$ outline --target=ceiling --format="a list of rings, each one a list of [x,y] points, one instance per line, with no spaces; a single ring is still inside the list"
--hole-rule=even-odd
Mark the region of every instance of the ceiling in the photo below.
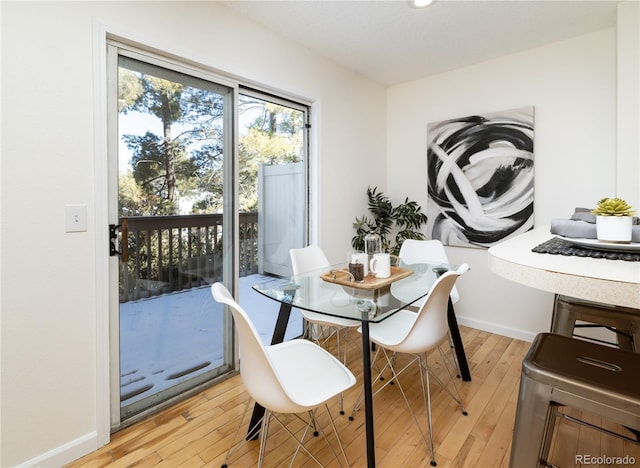
[[[616,24],[616,0],[438,0],[428,8],[416,9],[405,0],[371,0],[257,1],[230,0],[221,2],[230,8],[287,38],[383,85],[394,85],[562,40],[612,26]]]

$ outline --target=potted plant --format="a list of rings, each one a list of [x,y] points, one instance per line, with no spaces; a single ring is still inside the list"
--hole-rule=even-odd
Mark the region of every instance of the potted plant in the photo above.
[[[352,247],[359,250],[364,250],[364,237],[368,234],[376,234],[380,236],[383,250],[393,255],[398,255],[400,247],[405,239],[412,239],[423,240],[424,236],[419,230],[421,226],[427,222],[427,217],[422,211],[420,205],[414,201],[409,201],[407,197],[403,203],[394,207],[387,196],[377,191],[377,187],[369,187],[367,191],[368,205],[373,218],[364,215],[360,218],[356,217],[353,225],[356,230],[356,234],[352,239]],[[395,230],[395,236],[391,242],[388,238]]]
[[[632,225],[634,212],[632,208],[625,200],[618,198],[603,198],[597,203],[597,207],[592,212],[596,217],[597,238],[601,241],[619,243],[630,243],[632,236]]]

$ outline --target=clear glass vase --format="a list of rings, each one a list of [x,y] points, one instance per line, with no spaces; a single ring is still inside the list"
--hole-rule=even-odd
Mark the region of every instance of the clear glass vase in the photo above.
[[[377,234],[370,233],[370,234],[365,235],[364,240],[364,244],[365,252],[368,256],[368,259],[371,260],[374,254],[378,253],[382,253],[382,246],[381,237]]]

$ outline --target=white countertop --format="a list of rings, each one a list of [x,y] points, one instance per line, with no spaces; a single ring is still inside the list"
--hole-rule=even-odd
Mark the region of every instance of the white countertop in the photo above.
[[[490,270],[507,279],[532,287],[551,292],[603,303],[640,309],[640,262],[634,262],[583,257],[534,253],[530,249],[556,236],[550,233],[550,228],[547,226],[538,228],[507,240],[489,249],[488,261]]]

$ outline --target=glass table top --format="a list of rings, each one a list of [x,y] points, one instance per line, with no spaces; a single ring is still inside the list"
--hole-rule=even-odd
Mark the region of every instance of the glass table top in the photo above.
[[[451,269],[456,269],[455,265],[401,259],[399,264],[392,269],[392,277],[387,280],[374,279],[371,275],[362,283],[354,283],[350,281],[346,263],[339,264],[287,278],[278,278],[253,285],[254,290],[265,296],[285,304],[290,304],[295,307],[332,316],[367,322],[379,322],[408,306],[421,304],[421,299],[427,295],[438,276]],[[381,282],[381,287],[375,286]]]

